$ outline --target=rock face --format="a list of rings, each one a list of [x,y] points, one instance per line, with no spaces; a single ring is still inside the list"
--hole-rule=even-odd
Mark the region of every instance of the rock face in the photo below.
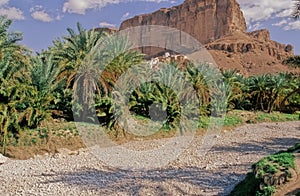
[[[292,45],[281,44],[270,39],[270,32],[264,29],[252,32],[246,32],[246,25],[244,17],[239,5],[235,0],[185,0],[183,4],[169,8],[163,8],[155,12],[134,17],[123,22],[120,27],[120,31],[132,27],[150,25],[159,25],[174,28],[185,32],[193,37],[207,48],[219,67],[227,69],[238,69],[242,73],[246,75],[260,74],[268,72],[271,73],[286,71],[292,71],[286,66],[281,63],[286,57],[294,55]],[[151,57],[159,56],[165,52],[168,47],[161,47],[169,45],[179,45],[178,40],[185,39],[180,35],[180,39],[159,40],[160,48],[154,47],[142,47],[141,51]],[[149,28],[146,33],[152,33]]]
[[[291,71],[289,67],[282,65],[282,61],[289,56],[293,56],[293,46],[289,45],[281,44],[277,42],[270,39],[270,34],[268,30],[264,29],[248,33],[241,33],[237,32],[224,36],[220,39],[205,45],[205,46],[213,57],[219,67],[227,69],[236,69],[245,75],[261,74],[266,73],[286,72]]]
[[[183,4],[167,9],[168,8],[163,8],[151,14],[136,16],[123,22],[120,27],[120,30],[141,25],[159,25],[166,26],[178,29],[187,33],[195,38],[203,44],[210,42],[230,33],[237,31],[246,32],[246,23],[238,3],[234,0],[185,0]]]
[[[96,31],[102,32],[101,31],[105,32],[109,34],[113,34],[117,32],[119,30],[115,28],[102,27],[100,28],[93,29]]]

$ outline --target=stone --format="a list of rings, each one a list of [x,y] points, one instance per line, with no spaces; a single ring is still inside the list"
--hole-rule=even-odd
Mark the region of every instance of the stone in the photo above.
[[[9,159],[1,154],[0,155],[0,165],[4,164],[4,163]]]

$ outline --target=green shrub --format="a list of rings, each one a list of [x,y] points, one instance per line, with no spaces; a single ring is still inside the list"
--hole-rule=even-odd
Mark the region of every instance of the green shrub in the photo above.
[[[246,178],[236,186],[230,194],[232,196],[254,196],[252,195],[261,196],[272,196],[275,191],[275,187],[272,185],[267,185],[264,187],[260,187],[264,181],[263,179],[265,175],[273,175],[279,172],[286,172],[289,176],[289,168],[295,168],[294,157],[293,155],[287,152],[281,152],[276,154],[264,158],[252,165],[253,172],[247,174]],[[297,144],[293,147],[288,150],[293,150],[300,147],[300,144]]]
[[[226,116],[224,120],[224,126],[236,126],[243,123],[243,121],[241,117],[237,115],[229,115],[231,116]]]
[[[251,196],[256,195],[257,192],[259,187],[260,182],[259,179],[256,178],[253,172],[249,172],[251,173],[248,173],[245,179],[238,184],[230,194],[230,196]]]

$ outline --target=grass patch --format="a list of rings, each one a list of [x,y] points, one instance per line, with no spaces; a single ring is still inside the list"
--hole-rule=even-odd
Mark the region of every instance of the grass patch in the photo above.
[[[294,164],[295,159],[293,155],[289,153],[285,152],[282,153],[271,155],[262,159],[257,163],[253,165],[253,168],[256,173],[256,175],[258,178],[262,178],[267,174],[274,174],[278,172],[279,170],[284,171],[288,171],[289,168],[295,168],[295,162]]]
[[[224,120],[224,126],[227,127],[234,127],[238,125],[240,125],[244,123],[242,118],[240,116],[236,115],[227,115]]]
[[[276,184],[271,184],[277,182],[274,179],[282,174],[286,174],[287,178],[291,177],[289,169],[295,169],[295,158],[293,154],[295,151],[300,149],[300,143],[299,143],[285,151],[274,154],[261,159],[261,160],[256,163],[252,165],[252,172],[248,173],[245,179],[238,184],[230,194],[232,196],[271,196],[275,193],[276,189]],[[266,181],[266,177],[273,180],[269,180]]]
[[[258,123],[263,122],[279,122],[290,121],[294,121],[299,120],[299,115],[297,114],[289,114],[281,113],[277,112],[269,113],[258,112],[254,120]]]

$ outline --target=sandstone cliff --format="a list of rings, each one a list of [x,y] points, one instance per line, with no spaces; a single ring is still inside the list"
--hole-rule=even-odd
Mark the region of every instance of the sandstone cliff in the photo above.
[[[282,65],[282,61],[289,56],[293,55],[293,47],[290,45],[281,44],[277,42],[270,39],[270,34],[268,30],[264,29],[265,30],[261,30],[248,33],[243,33],[235,32],[228,35],[224,36],[220,39],[205,45],[205,46],[213,57],[219,67],[230,69],[237,69],[242,73],[246,75],[260,74],[265,73],[273,73],[280,72],[291,71],[289,67]]]
[[[105,32],[109,34],[113,34],[117,32],[119,30],[116,28],[102,27],[98,28],[93,29],[96,31],[102,32],[101,31]]]
[[[260,74],[268,72],[273,73],[281,71],[290,71],[289,67],[282,65],[282,61],[287,57],[293,55],[293,46],[281,44],[270,39],[270,34],[268,30],[262,30],[251,32],[246,32],[246,23],[238,3],[234,0],[185,0],[183,4],[169,8],[163,8],[153,13],[136,16],[123,22],[120,27],[120,30],[136,26],[153,25],[160,25],[175,28],[185,32],[192,36],[206,47],[220,68],[234,68],[240,70],[240,72],[246,75]],[[162,47],[170,43],[174,45],[174,39],[168,40],[160,40],[162,48],[147,47],[141,48],[142,52],[150,56],[160,55],[168,47]]]
[[[195,38],[203,44],[207,43],[235,31],[246,32],[246,25],[245,20],[238,4],[235,0],[185,0],[183,4],[169,8],[163,8],[153,13],[136,16],[123,22],[120,27],[121,30],[131,27],[143,25],[159,25],[166,26],[178,29],[187,33]]]

